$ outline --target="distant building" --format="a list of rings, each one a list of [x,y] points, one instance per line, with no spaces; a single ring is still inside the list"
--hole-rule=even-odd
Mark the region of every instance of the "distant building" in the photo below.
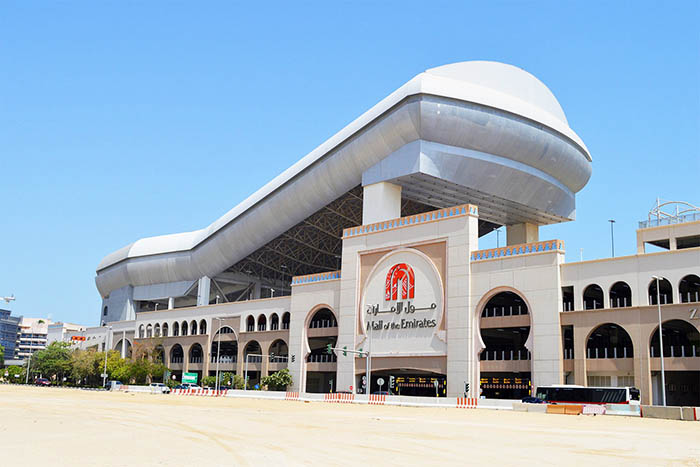
[[[47,345],[48,327],[51,321],[43,318],[26,318],[22,317],[20,321],[14,356],[15,359],[25,359],[37,351],[45,349]]]
[[[20,317],[15,317],[11,316],[11,311],[9,310],[0,309],[0,343],[4,348],[4,360],[12,360],[14,357],[18,334],[19,324],[22,318]]]
[[[83,334],[87,327],[76,324],[59,322],[48,325],[47,341],[47,345],[49,345],[53,342],[71,342],[72,336]]]

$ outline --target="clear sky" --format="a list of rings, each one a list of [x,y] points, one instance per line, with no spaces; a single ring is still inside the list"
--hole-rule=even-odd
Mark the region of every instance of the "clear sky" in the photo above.
[[[101,302],[93,281],[101,257],[141,237],[202,229],[405,82],[425,69],[453,62],[480,59],[501,61],[522,67],[542,80],[559,99],[571,126],[585,142],[593,157],[593,178],[577,196],[577,221],[540,229],[540,239],[563,238],[569,260],[610,256],[609,218],[615,219],[616,255],[634,254],[637,222],[644,219],[657,197],[700,204],[700,10],[697,2],[503,2],[290,2],[253,6],[256,2],[41,2],[15,0],[1,3],[0,15],[0,296],[15,293],[17,301],[8,306],[14,313],[97,326]],[[485,248],[496,246],[492,233],[479,244]]]

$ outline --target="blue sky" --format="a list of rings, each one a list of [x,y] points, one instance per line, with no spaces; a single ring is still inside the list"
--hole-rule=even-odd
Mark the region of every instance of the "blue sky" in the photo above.
[[[523,67],[544,82],[560,101],[571,126],[587,144],[593,158],[593,177],[577,197],[577,222],[541,228],[540,239],[561,238],[566,244],[568,261],[596,258],[610,256],[609,218],[615,219],[616,255],[634,254],[637,222],[645,218],[656,197],[700,203],[700,52],[698,2],[352,2],[291,2],[258,6],[251,2],[52,2],[13,1],[0,6],[0,296],[14,293],[13,313],[95,325],[99,322],[100,298],[94,285],[95,268],[104,255],[141,237],[199,229],[207,225],[416,74],[428,68],[452,62],[480,59],[501,61]],[[480,242],[485,249],[496,245],[492,234]]]

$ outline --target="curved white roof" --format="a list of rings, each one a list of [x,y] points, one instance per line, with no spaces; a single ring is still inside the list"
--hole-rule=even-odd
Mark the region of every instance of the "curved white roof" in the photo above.
[[[196,231],[141,239],[106,256],[98,266],[98,288],[104,294],[117,287],[131,282],[128,277],[129,271],[119,272],[120,279],[101,283],[100,274],[125,260],[156,255],[167,255],[172,267],[187,267],[201,275],[212,274],[205,266],[193,264],[191,258],[173,258],[173,253],[190,251],[199,245],[210,240],[222,229],[236,222],[268,197],[299,176],[361,131],[366,130],[376,119],[409,96],[421,94],[439,96],[486,106],[510,113],[545,126],[561,135],[575,147],[585,160],[592,161],[583,142],[569,126],[561,106],[548,88],[530,73],[511,65],[486,61],[473,61],[446,65],[430,69],[413,78],[260,189],[207,227]],[[575,180],[568,183],[564,181],[572,192],[578,191],[588,179],[590,172],[572,175]],[[145,282],[153,283],[182,280],[184,275],[172,273]],[[214,248],[221,251],[224,245]],[[146,281],[142,277],[138,282]]]

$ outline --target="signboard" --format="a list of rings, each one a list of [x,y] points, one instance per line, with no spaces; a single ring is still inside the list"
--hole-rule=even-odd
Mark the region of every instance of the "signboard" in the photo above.
[[[198,379],[198,375],[197,373],[193,373],[185,372],[187,373],[183,373],[182,379],[182,383],[191,383],[196,384]]]
[[[444,355],[446,351],[446,343],[438,337],[444,313],[443,286],[439,272],[429,257],[416,250],[410,249],[402,249],[388,254],[376,264],[370,273],[364,287],[361,305],[362,325],[366,334],[371,335],[371,351],[374,356],[420,355]]]
[[[86,337],[84,336],[72,336],[71,339],[73,341],[86,341]]]

